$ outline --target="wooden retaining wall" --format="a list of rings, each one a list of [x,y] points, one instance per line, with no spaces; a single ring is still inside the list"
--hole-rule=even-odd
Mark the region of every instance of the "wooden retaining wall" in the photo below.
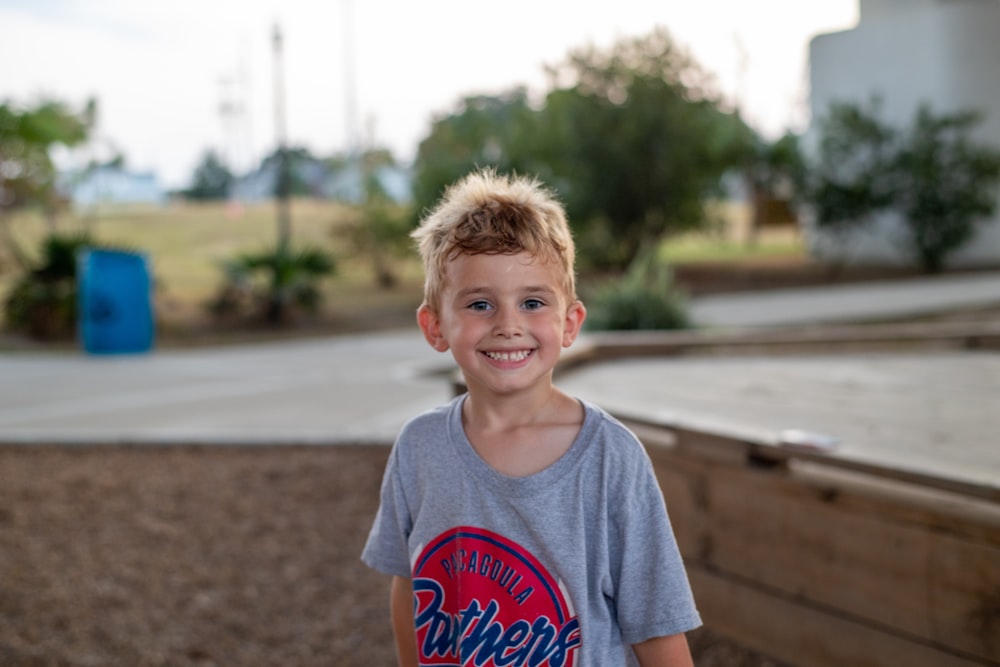
[[[650,450],[705,623],[717,632],[768,655],[802,667],[883,666],[930,667],[1000,665],[1000,505],[992,501],[790,457],[761,457],[762,445],[696,432],[673,432],[665,427],[629,422]]]

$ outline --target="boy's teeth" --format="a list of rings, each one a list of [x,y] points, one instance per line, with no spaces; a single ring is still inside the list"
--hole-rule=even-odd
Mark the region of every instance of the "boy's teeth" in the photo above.
[[[530,353],[530,351],[517,351],[515,352],[488,352],[486,353],[491,359],[499,361],[520,361],[526,358]]]

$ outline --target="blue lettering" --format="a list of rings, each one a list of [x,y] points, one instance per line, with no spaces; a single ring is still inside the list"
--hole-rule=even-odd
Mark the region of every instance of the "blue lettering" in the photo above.
[[[440,582],[416,577],[413,581],[415,626],[421,639],[420,648],[421,656],[425,658],[445,657],[456,659],[459,664],[480,667],[491,662],[498,667],[564,667],[573,651],[580,646],[579,623],[575,617],[558,629],[548,617],[539,617],[531,624],[526,620],[517,620],[508,627],[496,619],[500,608],[498,602],[492,599],[484,610],[477,600],[472,600],[465,609],[454,615],[444,612],[445,591]]]

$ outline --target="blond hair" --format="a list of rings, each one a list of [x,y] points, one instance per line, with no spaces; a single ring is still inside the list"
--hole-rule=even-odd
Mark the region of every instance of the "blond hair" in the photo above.
[[[563,273],[562,287],[569,302],[576,300],[574,268],[574,244],[563,207],[551,192],[535,178],[498,175],[493,169],[472,172],[448,188],[440,201],[411,235],[417,243],[423,261],[425,273],[425,304],[436,311],[443,290],[447,263],[462,254],[515,254],[525,251],[540,261],[553,261]]]

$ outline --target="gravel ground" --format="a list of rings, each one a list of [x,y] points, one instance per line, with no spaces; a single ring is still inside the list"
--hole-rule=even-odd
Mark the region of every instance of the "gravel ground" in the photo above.
[[[387,578],[364,567],[358,557],[377,504],[378,487],[388,449],[380,447],[0,447],[0,666],[169,665],[354,665],[370,667],[395,664],[387,612]],[[698,666],[775,667],[779,664],[699,629],[689,636]]]

